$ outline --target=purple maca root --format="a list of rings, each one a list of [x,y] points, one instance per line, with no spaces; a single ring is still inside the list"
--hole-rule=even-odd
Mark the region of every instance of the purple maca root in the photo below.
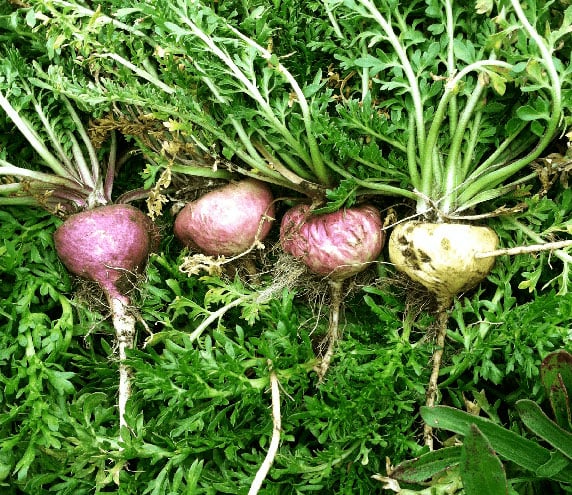
[[[175,235],[183,244],[206,255],[219,256],[236,256],[252,248],[257,241],[261,241],[269,234],[275,214],[273,194],[265,183],[252,179],[246,179],[241,181],[230,183],[207,193],[197,200],[187,204],[178,214],[174,226]]]
[[[380,255],[385,240],[380,213],[376,208],[367,205],[344,209],[333,213],[312,216],[309,205],[297,205],[286,212],[281,222],[280,239],[283,250],[303,262],[313,273],[338,280],[343,280],[364,270]]]
[[[120,299],[124,304],[128,304],[128,299],[122,291],[122,283],[130,273],[137,272],[143,269],[154,242],[153,225],[151,221],[143,212],[132,206],[125,204],[112,204],[81,212],[70,216],[54,233],[54,240],[57,253],[68,270],[75,275],[97,282],[104,291],[109,299]]]
[[[136,317],[129,307],[130,301],[122,287],[129,275],[142,270],[150,253],[156,246],[158,235],[153,223],[143,212],[132,206],[125,204],[113,204],[99,207],[72,215],[54,232],[54,240],[57,253],[68,270],[75,275],[97,282],[107,297],[117,341],[119,364],[119,393],[118,402],[120,438],[124,438],[121,431],[128,426],[125,416],[127,402],[131,394],[131,372],[126,363],[127,355],[126,350],[134,348]]]

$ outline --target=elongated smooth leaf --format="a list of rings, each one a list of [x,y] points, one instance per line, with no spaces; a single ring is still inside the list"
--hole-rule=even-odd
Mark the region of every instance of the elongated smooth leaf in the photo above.
[[[560,350],[558,351],[552,352],[545,357],[540,368],[540,377],[545,387],[550,386],[558,374],[562,375],[566,388],[572,389],[572,354],[564,350]]]
[[[429,480],[435,476],[459,464],[461,453],[461,446],[453,446],[429,452],[417,458],[405,461],[394,468],[390,477],[402,482],[414,484],[423,482]]]
[[[564,385],[564,381],[561,374],[557,374],[556,378],[548,392],[549,399],[556,423],[561,427],[568,431],[572,431],[572,417],[569,398],[569,389]]]
[[[541,365],[541,379],[544,386],[548,388],[553,384],[558,374],[560,374],[566,388],[570,391],[572,391],[572,354],[564,350],[560,350],[551,353],[546,356]]]
[[[490,443],[475,424],[471,424],[468,434],[464,440],[461,457],[461,477],[466,495],[508,495],[508,484],[503,466],[501,461],[492,448]]]
[[[548,417],[534,401],[526,399],[517,401],[516,408],[523,423],[534,433],[543,439],[569,458],[572,459],[572,434],[564,430]]]
[[[566,469],[569,469],[570,465],[570,460],[565,456],[558,451],[552,451],[551,454],[550,460],[539,468],[536,472],[536,476],[543,478],[555,478],[557,474]]]
[[[498,455],[528,470],[536,473],[540,468],[551,460],[551,452],[534,441],[525,438],[484,418],[472,415],[457,409],[446,406],[437,406],[435,407],[421,407],[421,416],[432,428],[440,428],[466,436],[470,431],[471,424],[475,424],[488,439],[492,447]],[[568,469],[555,475],[552,479],[567,482],[572,482],[572,471]]]

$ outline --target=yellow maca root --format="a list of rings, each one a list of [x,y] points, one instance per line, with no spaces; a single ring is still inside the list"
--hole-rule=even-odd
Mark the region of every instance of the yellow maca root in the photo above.
[[[477,254],[497,249],[499,240],[495,232],[488,227],[463,224],[405,222],[394,227],[388,243],[390,259],[397,269],[407,274],[411,279],[420,283],[436,296],[437,300],[447,307],[456,295],[475,286],[488,275],[494,264],[494,258],[476,258]]]
[[[487,227],[461,224],[406,222],[396,226],[391,233],[388,244],[390,259],[398,270],[404,272],[413,280],[421,284],[435,296],[438,304],[437,313],[437,332],[431,373],[426,392],[426,405],[431,408],[435,405],[438,393],[438,381],[447,330],[448,310],[453,300],[458,294],[475,286],[487,276],[494,264],[495,257],[478,257],[479,254],[492,252],[497,248],[499,240],[495,232]],[[427,423],[424,428],[425,445],[433,451],[433,429]]]

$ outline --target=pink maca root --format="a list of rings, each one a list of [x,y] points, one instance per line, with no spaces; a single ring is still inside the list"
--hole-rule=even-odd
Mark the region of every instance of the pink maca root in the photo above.
[[[342,280],[362,271],[380,255],[385,240],[380,213],[376,208],[368,205],[344,209],[333,213],[312,216],[309,205],[297,205],[286,212],[282,220],[280,232],[280,239],[283,250],[301,260],[314,274],[328,276],[332,279]]]
[[[125,204],[116,204],[99,207],[72,215],[54,232],[54,240],[57,254],[70,272],[81,277],[97,282],[102,288],[109,298],[116,298],[127,304],[128,300],[122,291],[121,284],[128,274],[142,269],[153,246],[154,238],[154,230],[152,222],[143,212],[132,206]]]
[[[174,226],[175,235],[185,245],[207,255],[235,256],[248,250],[257,241],[263,240],[268,234],[271,228],[275,213],[272,192],[265,183],[252,179],[247,179],[239,182],[233,182],[212,191],[185,206],[178,214]]]

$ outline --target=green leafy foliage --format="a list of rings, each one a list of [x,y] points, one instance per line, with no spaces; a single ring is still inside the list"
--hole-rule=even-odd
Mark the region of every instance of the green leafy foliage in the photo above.
[[[529,9],[525,16],[519,2],[492,3],[485,8],[472,9],[458,2],[408,2],[406,6],[389,1],[348,0],[340,2],[327,2],[340,33],[335,45],[328,41],[317,40],[314,46],[333,53],[345,73],[354,74],[348,99],[341,99],[339,112],[352,138],[358,136],[372,142],[386,157],[391,151],[400,157],[401,169],[409,174],[410,186],[418,190],[417,213],[437,217],[455,214],[507,193],[507,188],[499,186],[526,166],[550,143],[561,118],[561,92],[570,82],[565,64],[552,66],[552,54],[557,50],[552,37],[542,29],[548,24],[561,33],[570,29],[565,6],[553,4],[553,9]],[[369,168],[364,176],[356,175],[367,180],[377,175]]]

